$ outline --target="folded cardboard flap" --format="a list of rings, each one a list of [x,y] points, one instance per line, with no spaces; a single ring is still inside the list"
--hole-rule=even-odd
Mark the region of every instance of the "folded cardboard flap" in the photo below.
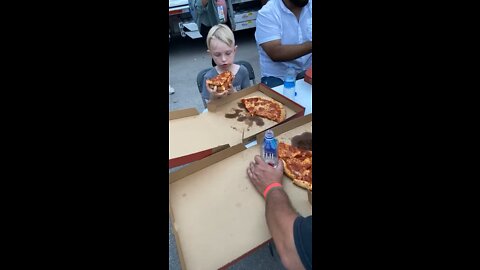
[[[309,201],[312,206],[312,191],[308,190],[307,191],[308,201]]]
[[[201,159],[193,162],[189,164],[183,168],[173,173],[169,174],[169,182],[170,184],[184,177],[202,169],[222,160],[234,154],[242,151],[247,148],[241,143],[234,146],[224,150],[223,151],[219,151],[213,154],[207,159]]]
[[[308,115],[293,119],[287,122],[285,122],[271,128],[274,134],[274,136],[277,136],[296,127],[300,126],[312,121],[312,114],[308,114]],[[257,135],[256,138],[257,143],[263,141],[265,134],[266,130]]]
[[[213,148],[198,152],[185,156],[170,159],[169,162],[169,168],[172,168],[183,165],[195,160],[199,160],[208,156],[212,154],[228,148],[231,145],[227,144],[224,144],[226,145],[221,145]]]
[[[169,115],[169,120],[172,120],[187,117],[197,115],[200,113],[194,108],[186,108],[188,109],[183,109],[170,112]]]

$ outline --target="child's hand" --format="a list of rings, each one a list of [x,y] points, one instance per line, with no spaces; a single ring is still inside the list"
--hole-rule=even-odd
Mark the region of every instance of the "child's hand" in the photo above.
[[[214,84],[210,84],[209,80],[207,80],[206,87],[206,88],[210,95],[210,99],[218,99],[236,92],[233,87],[232,83],[234,79],[234,75],[230,73],[229,75],[232,76],[227,80],[228,84],[223,84],[223,86],[215,86]],[[221,87],[221,90],[217,89],[217,87]],[[211,80],[215,81],[215,78]]]
[[[207,84],[206,88],[207,90],[210,94],[211,99],[218,99],[229,94],[229,91],[225,91],[218,93],[215,85],[214,88],[211,87]]]
[[[228,91],[228,95],[232,94],[233,93],[238,92],[234,89],[233,85],[232,81],[233,82],[235,78],[235,75],[232,75],[232,78],[229,84],[229,87],[227,93]]]

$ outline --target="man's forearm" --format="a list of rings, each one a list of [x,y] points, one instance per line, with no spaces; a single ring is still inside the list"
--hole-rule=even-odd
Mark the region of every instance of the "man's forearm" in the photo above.
[[[280,45],[276,46],[267,52],[270,58],[275,62],[291,61],[310,53],[312,53],[312,43],[313,42],[309,41],[304,43],[295,45]]]
[[[300,259],[296,250],[293,235],[293,224],[298,215],[298,213],[293,208],[287,195],[281,187],[270,191],[267,197],[266,206],[266,218],[268,227],[274,241],[275,245],[285,267],[288,269],[293,266],[302,265]],[[297,267],[292,267],[297,269]]]

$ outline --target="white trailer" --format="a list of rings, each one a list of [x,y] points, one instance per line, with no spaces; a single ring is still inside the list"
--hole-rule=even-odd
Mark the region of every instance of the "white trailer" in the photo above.
[[[201,37],[197,26],[194,20],[194,13],[193,0],[169,0],[169,38],[178,36],[185,37],[187,36],[193,39]]]
[[[193,39],[200,38],[201,36],[197,25],[195,22],[196,15],[194,5],[195,0],[169,0],[169,37],[179,36],[184,37],[188,36]],[[225,0],[227,5],[228,15],[233,31],[237,31],[251,28],[255,28],[256,24],[255,23],[258,10],[262,7],[261,0]],[[211,5],[216,5],[216,0],[209,0]],[[216,14],[217,20],[219,23],[221,21],[218,14]]]
[[[262,5],[260,0],[226,0],[227,5],[228,9],[228,16],[231,23],[232,29],[233,31],[237,31],[256,27],[256,17],[259,9],[261,9]]]

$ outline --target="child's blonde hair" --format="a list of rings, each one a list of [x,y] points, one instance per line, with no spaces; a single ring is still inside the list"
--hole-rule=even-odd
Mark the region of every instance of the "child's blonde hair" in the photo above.
[[[234,46],[235,44],[235,40],[234,35],[232,31],[227,25],[223,24],[219,24],[214,26],[209,30],[206,40],[208,50],[209,48],[210,50],[210,43],[213,38],[215,38],[223,42],[229,46]]]

